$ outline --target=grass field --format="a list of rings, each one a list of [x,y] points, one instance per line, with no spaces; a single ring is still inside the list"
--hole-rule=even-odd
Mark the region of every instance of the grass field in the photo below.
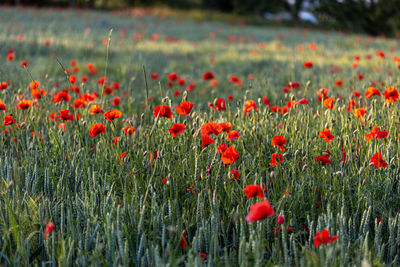
[[[296,28],[262,27],[174,18],[144,13],[101,12],[1,7],[0,12],[0,180],[0,265],[55,265],[226,266],[400,266],[400,135],[399,98],[400,48],[398,40]]]

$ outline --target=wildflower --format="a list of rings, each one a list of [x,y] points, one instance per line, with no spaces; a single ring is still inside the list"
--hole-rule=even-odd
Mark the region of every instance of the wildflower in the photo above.
[[[211,72],[206,72],[205,74],[204,72],[203,79],[205,80],[209,80],[214,79],[214,74]]]
[[[278,163],[280,164],[284,161],[283,156],[279,153],[272,153],[271,158],[271,162],[268,164],[273,167],[277,165]],[[278,159],[279,161],[276,160]]]
[[[56,115],[56,118],[57,116],[60,120],[65,121],[72,121],[74,119],[72,114],[69,114],[69,110],[61,110],[60,113],[60,115]]]
[[[181,134],[185,131],[186,127],[185,124],[179,123],[175,123],[177,124],[173,124],[171,128],[167,130],[171,133],[172,138],[173,137],[175,137],[179,134]]]
[[[267,218],[273,216],[275,213],[268,200],[265,199],[264,201],[257,203],[253,204],[250,208],[250,212],[247,214],[246,219],[247,222],[253,222]]]
[[[330,109],[333,109],[334,105],[334,99],[330,97],[326,98],[323,102],[323,106]]]
[[[183,230],[183,233],[180,243],[181,248],[185,250],[187,249],[187,234],[186,230]]]
[[[215,103],[215,105],[213,109],[216,110],[222,111],[226,110],[226,104],[225,99],[221,98],[218,98]]]
[[[150,78],[154,80],[158,80],[159,78],[159,74],[155,72],[154,72],[150,74]]]
[[[4,126],[14,124],[16,121],[16,119],[13,119],[12,114],[8,114],[10,115],[6,115],[4,118],[3,126],[4,124]]]
[[[312,68],[313,67],[313,63],[311,61],[307,61],[303,63],[303,66],[306,68]]]
[[[297,105],[304,104],[309,104],[309,102],[304,98],[301,99],[294,103]]]
[[[220,154],[222,154],[227,150],[228,146],[225,144],[220,144],[217,148],[217,152]]]
[[[383,138],[387,138],[387,137],[389,133],[386,131],[379,131],[378,125],[375,125],[371,132],[367,134],[365,134],[365,138],[368,143],[372,138],[379,138],[379,139]]]
[[[285,151],[285,147],[282,145],[286,144],[287,141],[286,140],[284,137],[277,135],[279,136],[274,136],[271,141],[271,145],[273,146],[277,146],[279,147],[281,151]]]
[[[158,105],[153,111],[153,113],[154,117],[158,118],[159,117],[165,117],[169,119],[173,118],[172,117],[172,112],[170,108],[170,107],[163,105]]]
[[[254,110],[258,110],[258,106],[257,108],[256,104],[254,100],[249,100],[247,101],[246,102],[244,108],[244,114],[247,115],[250,111],[254,109]]]
[[[30,100],[20,100],[17,106],[18,106],[19,109],[24,110],[29,109],[31,107],[32,103],[32,101]]]
[[[372,157],[371,156],[370,163],[373,163],[375,167],[387,167],[388,165],[389,164],[385,162],[382,157],[382,153],[381,152],[377,152],[379,153],[375,153]]]
[[[43,222],[46,227],[44,235],[44,239],[47,239],[48,234],[49,234],[54,231],[54,227],[55,227],[53,222],[50,221],[49,223]]]
[[[91,137],[97,137],[98,135],[107,132],[105,131],[106,127],[103,124],[99,123],[97,124],[95,124],[90,128],[89,133]]]
[[[118,110],[111,110],[109,111],[105,113],[104,112],[104,116],[108,121],[113,122],[116,118],[120,118],[122,116],[122,112]]]
[[[328,244],[337,241],[338,237],[337,235],[333,236],[330,235],[329,230],[325,228],[321,231],[317,232],[315,237],[314,238],[314,246],[318,247],[319,246],[322,244]]]
[[[210,135],[211,133],[217,136],[222,133],[223,129],[221,125],[214,122],[210,122],[206,123],[202,126],[201,131],[203,135]]]
[[[116,107],[120,104],[121,100],[121,98],[119,97],[115,97],[112,101],[112,103],[111,101],[112,106]]]
[[[228,122],[229,123],[220,123],[219,126],[221,126],[223,131],[225,132],[229,132],[232,127],[232,124]]]
[[[322,130],[319,134],[319,137],[324,138],[325,142],[329,143],[330,141],[334,139],[334,137],[331,133],[329,129],[324,129],[323,133]]]
[[[62,101],[69,102],[71,101],[71,96],[65,91],[61,91],[63,92],[59,92],[54,95],[52,99],[53,102],[58,103]]]
[[[93,105],[89,108],[90,114],[94,115],[92,114],[104,113],[104,112],[100,107],[99,105]]]
[[[387,103],[394,103],[399,100],[399,93],[397,89],[397,87],[389,87],[384,91],[385,101]]]
[[[373,87],[368,87],[366,92],[365,93],[365,97],[368,99],[375,95],[379,97],[381,96],[380,92],[377,88]]]
[[[236,131],[230,131],[228,134],[227,139],[228,141],[232,140],[237,139],[240,137],[240,133]]]
[[[231,174],[232,174],[235,180],[239,179],[241,174],[240,173],[239,171],[235,170],[231,170]]]
[[[202,147],[205,147],[209,145],[214,143],[216,141],[207,135],[203,134],[202,137]]]
[[[129,136],[135,133],[136,129],[134,127],[130,126],[127,126],[123,128],[123,130],[127,136]]]
[[[284,219],[283,215],[281,214],[279,214],[277,220],[277,225],[279,225],[283,224],[285,220]]]
[[[21,67],[28,67],[29,64],[28,61],[24,60],[21,62]]]
[[[327,95],[329,91],[327,88],[322,88],[318,90],[317,93],[318,97],[318,101],[320,102],[329,96],[327,96]]]
[[[314,158],[322,165],[324,165],[331,164],[330,155],[321,155],[323,156],[318,156]]]
[[[178,80],[178,76],[176,72],[173,72],[168,75],[168,80],[173,81],[174,81]]]
[[[234,146],[230,146],[221,156],[221,160],[222,160],[224,164],[229,164],[235,162],[239,157],[239,155],[235,149]]]
[[[257,185],[249,185],[243,190],[247,197],[249,198],[258,197],[262,199],[265,197],[263,192],[261,186]]]

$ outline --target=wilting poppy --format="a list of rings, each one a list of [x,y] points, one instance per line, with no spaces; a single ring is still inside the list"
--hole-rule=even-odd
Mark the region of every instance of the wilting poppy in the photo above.
[[[328,244],[337,241],[338,237],[337,235],[333,236],[330,235],[329,230],[325,228],[321,231],[319,231],[317,232],[315,237],[314,238],[314,246],[317,247],[321,245],[322,244]]]
[[[274,210],[270,204],[268,200],[265,199],[264,201],[257,203],[253,204],[250,208],[250,212],[247,214],[246,219],[247,222],[253,222],[267,218],[272,216],[275,214]]]
[[[171,133],[172,138],[173,137],[175,137],[179,134],[181,134],[185,131],[186,127],[185,124],[179,123],[175,123],[177,124],[173,124],[171,128],[167,130]]]
[[[227,139],[228,141],[232,140],[237,139],[240,137],[240,133],[236,131],[230,131],[227,136]]]
[[[113,122],[116,118],[120,118],[122,116],[122,112],[118,110],[111,110],[109,111],[105,113],[104,112],[104,116],[108,121]]]
[[[365,93],[365,97],[368,99],[375,95],[379,97],[381,96],[380,92],[377,88],[373,87],[368,87],[366,92]]]
[[[239,155],[233,146],[230,146],[221,156],[221,160],[222,160],[224,164],[229,164],[235,162],[239,157]]]
[[[294,103],[297,105],[304,104],[309,104],[309,102],[304,98],[301,99]]]
[[[169,119],[173,118],[172,117],[172,112],[170,108],[170,107],[163,105],[158,105],[153,111],[154,118],[155,117],[165,117]]]
[[[247,101],[246,102],[244,108],[244,114],[247,115],[250,111],[254,109],[254,110],[258,110],[258,106],[257,108],[256,103],[254,100],[249,100]]]
[[[257,185],[250,185],[246,186],[246,188],[242,189],[248,198],[258,197],[263,199],[265,197],[263,192],[261,186]]]
[[[48,234],[49,234],[54,231],[55,225],[54,227],[54,223],[50,221],[49,223],[43,222],[45,226],[46,226],[44,235],[44,239],[47,239]]]
[[[389,87],[384,91],[385,101],[387,103],[394,103],[399,100],[399,93],[397,89],[397,87]]]
[[[271,158],[271,163],[270,161],[269,165],[274,167],[275,166],[279,163],[280,164],[284,161],[283,156],[279,153],[272,153]]]
[[[271,145],[273,146],[277,146],[279,147],[281,151],[285,151],[285,147],[282,145],[286,144],[287,141],[286,140],[284,137],[277,135],[279,136],[274,136],[271,141]]]
[[[103,124],[99,123],[97,124],[95,124],[90,128],[89,133],[91,137],[97,137],[99,134],[107,132],[105,131],[106,127]]]
[[[176,107],[176,112],[180,115],[188,115],[191,111],[194,104],[194,103],[189,102],[187,101],[183,101],[185,102],[181,102],[179,106]]]
[[[319,134],[319,137],[322,138],[324,138],[325,142],[329,143],[330,141],[334,139],[334,137],[331,133],[329,129],[324,129],[323,133],[322,130]]]
[[[379,138],[379,139],[383,138],[387,138],[387,137],[389,133],[386,131],[379,131],[378,125],[375,125],[371,132],[367,134],[365,134],[365,138],[367,142],[371,140],[373,138]]]
[[[382,153],[381,152],[377,152],[379,153],[375,153],[372,157],[371,156],[370,163],[373,163],[375,167],[387,167],[388,165],[389,164],[385,162],[382,157]]]

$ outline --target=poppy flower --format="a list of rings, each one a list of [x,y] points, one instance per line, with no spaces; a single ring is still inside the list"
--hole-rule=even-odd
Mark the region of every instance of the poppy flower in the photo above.
[[[214,74],[211,72],[206,72],[205,74],[204,72],[203,79],[205,80],[209,80],[214,79]]]
[[[150,78],[154,80],[158,80],[159,78],[159,74],[155,72],[154,72],[150,74]]]
[[[241,174],[240,173],[239,171],[235,170],[231,170],[231,174],[232,174],[235,180],[239,179]]]
[[[243,190],[247,197],[249,198],[258,197],[263,199],[265,197],[263,192],[261,186],[257,185],[249,185]]]
[[[203,135],[210,135],[211,133],[217,136],[222,133],[223,129],[221,125],[214,122],[210,122],[206,123],[202,126],[201,131]]]
[[[371,156],[370,163],[373,163],[375,167],[387,167],[388,165],[389,164],[385,162],[382,157],[382,153],[381,152],[377,152],[379,153],[375,153],[372,157]]]
[[[283,224],[285,220],[284,219],[283,215],[281,214],[279,214],[277,220],[277,225],[279,225]]]
[[[127,136],[129,136],[135,133],[136,129],[134,127],[130,126],[127,126],[123,128],[123,130]]]
[[[321,231],[319,231],[317,232],[315,237],[314,238],[314,246],[317,247],[321,245],[322,244],[328,244],[337,241],[338,237],[337,235],[333,236],[330,235],[329,230],[325,228]]]
[[[312,68],[313,67],[313,63],[311,61],[307,61],[303,63],[303,66],[306,68]]]
[[[225,132],[229,132],[232,127],[232,124],[228,122],[229,123],[220,123],[219,126],[221,126],[223,131]]]
[[[29,109],[31,107],[32,103],[32,101],[30,100],[20,100],[17,106],[18,106],[19,109],[24,110]]]
[[[180,243],[181,248],[185,250],[187,249],[187,234],[186,230],[183,230],[183,233]]]
[[[100,107],[99,105],[93,105],[89,108],[90,114],[94,115],[92,114],[104,113],[104,112]]]
[[[389,87],[384,91],[385,101],[387,103],[394,103],[399,100],[399,93],[397,89],[397,87]]]
[[[181,134],[185,131],[186,127],[185,124],[179,123],[175,123],[177,124],[173,124],[171,128],[167,130],[171,133],[172,138],[173,137],[175,137],[179,134]]]
[[[214,143],[216,141],[207,135],[203,134],[202,137],[202,147],[205,147],[209,145]]]
[[[309,102],[304,98],[301,99],[294,103],[297,105],[304,104],[309,104]]]
[[[36,80],[35,80],[31,82],[30,85],[30,89],[32,90],[39,89],[40,87],[40,83]]]
[[[115,97],[112,101],[112,103],[111,101],[112,106],[117,107],[121,102],[121,98],[119,97]]]
[[[163,105],[158,105],[153,111],[153,113],[154,117],[158,118],[159,117],[165,117],[169,119],[173,118],[172,117],[172,112],[170,108],[170,107]]]
[[[247,214],[246,219],[247,222],[253,222],[267,218],[272,216],[275,214],[274,210],[270,204],[268,200],[265,199],[264,201],[257,203],[253,204],[250,208],[250,212]]]
[[[329,91],[329,89],[325,88],[320,88],[317,92],[318,97],[318,101],[320,102],[329,96],[327,96],[327,95]]]
[[[339,79],[340,80],[336,80],[335,83],[335,85],[340,87],[341,86],[343,85],[343,81]]]
[[[95,124],[90,128],[89,133],[91,137],[97,137],[98,135],[107,132],[105,131],[106,127],[103,124],[99,123],[97,124]]]
[[[368,143],[372,138],[377,138],[381,139],[383,138],[387,138],[387,137],[389,133],[386,131],[379,131],[378,125],[375,125],[371,132],[365,135],[365,138]]]
[[[330,141],[334,139],[334,137],[331,133],[329,129],[324,129],[323,133],[322,130],[319,134],[319,137],[322,138],[324,138],[325,142],[329,143]]]
[[[268,96],[263,96],[263,102],[265,106],[267,106],[271,107],[271,105],[267,97]]]
[[[73,107],[77,109],[80,108],[85,108],[85,107],[87,103],[86,101],[80,98],[76,99],[75,99],[73,104],[71,104],[71,107]]]
[[[8,88],[8,86],[7,82],[0,82],[0,90],[4,90]]]
[[[4,124],[4,126],[14,124],[16,121],[16,119],[13,119],[12,114],[8,114],[10,115],[6,115],[4,118],[3,126]]]
[[[21,62],[21,67],[28,67],[29,64],[28,61],[24,60]]]
[[[63,91],[61,92],[59,92],[54,95],[52,99],[53,102],[58,103],[62,101],[69,102],[71,101],[71,97],[67,92]]]
[[[379,97],[381,96],[380,92],[377,88],[373,87],[368,87],[366,92],[365,93],[365,97],[368,99],[375,95]]]
[[[227,139],[228,141],[232,140],[237,139],[240,137],[240,133],[236,131],[230,131],[227,136]]]
[[[322,165],[324,165],[331,164],[330,155],[321,155],[323,156],[318,156],[314,158]]]
[[[354,112],[353,113],[355,117],[362,118],[365,114],[367,111],[366,109],[362,108],[357,108],[359,109],[354,109]]]
[[[111,110],[109,111],[105,113],[104,112],[104,116],[108,121],[112,122],[116,119],[121,117],[122,116],[122,112],[118,110]]]
[[[185,102],[181,102],[179,106],[176,107],[176,112],[180,115],[188,115],[191,111],[194,104],[194,103],[189,102],[187,101],[183,101]]]
[[[178,76],[176,72],[173,72],[168,75],[168,80],[173,81],[174,81],[178,80]]]
[[[221,98],[218,98],[215,103],[215,105],[213,109],[216,110],[222,111],[226,110],[226,104],[225,99]]]
[[[278,163],[280,164],[284,161],[283,156],[279,153],[272,153],[271,158],[271,162],[268,164],[273,167],[277,165]],[[278,158],[278,162],[277,160]]]
[[[69,114],[69,110],[60,110],[60,114],[55,116],[56,117],[60,119],[62,121],[73,121],[73,119],[74,119],[72,114]]]
[[[49,234],[54,231],[55,225],[54,227],[54,223],[50,221],[49,223],[43,222],[46,227],[44,235],[44,239],[47,239],[48,234]]]
[[[195,82],[193,82],[189,83],[189,84],[186,88],[185,90],[189,93],[193,91],[194,90],[196,85]]]
[[[334,105],[334,99],[330,97],[326,98],[323,102],[323,106],[329,109],[333,109]]]
[[[225,144],[220,144],[217,148],[217,152],[220,154],[222,154],[227,150],[228,146]]]
[[[5,104],[1,103],[1,99],[0,102],[0,111],[6,111],[6,107]]]
[[[257,108],[256,103],[254,100],[249,100],[247,101],[246,102],[244,108],[244,114],[247,115],[250,111],[254,109],[254,110],[258,110],[258,106]]]
[[[271,145],[273,146],[277,146],[279,147],[281,151],[285,151],[285,147],[282,145],[286,144],[287,141],[286,140],[284,137],[277,135],[279,136],[274,136],[271,141]]]
[[[104,85],[107,79],[106,77],[100,77],[98,80],[98,85],[102,86],[103,85]]]
[[[235,162],[239,157],[239,155],[235,149],[234,146],[230,146],[221,156],[221,160],[222,160],[224,164],[229,164]]]

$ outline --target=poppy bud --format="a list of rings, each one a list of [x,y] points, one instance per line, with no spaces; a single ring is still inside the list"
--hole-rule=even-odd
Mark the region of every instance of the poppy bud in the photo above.
[[[303,173],[307,167],[307,165],[304,165],[302,169]]]
[[[330,127],[329,128],[329,124],[328,121],[325,125],[325,129],[329,129]]]
[[[361,167],[359,171],[359,175],[364,171],[364,167]]]
[[[335,173],[335,175],[343,177],[343,172],[339,171]]]
[[[364,179],[362,183],[363,187],[366,183],[366,180]]]
[[[353,130],[353,135],[356,135],[357,134],[359,130],[357,128],[354,132]]]
[[[35,121],[35,116],[32,116],[31,120],[32,122]]]
[[[17,93],[20,94],[22,93],[21,89],[18,89]]]
[[[239,114],[237,112],[235,115],[235,118],[238,118],[239,116]]]
[[[298,154],[302,152],[298,149],[298,150],[295,151],[295,156],[296,158]]]
[[[270,174],[270,178],[272,179],[275,178],[275,174],[273,170]]]
[[[86,123],[88,122],[84,121],[82,122],[83,126],[86,126],[88,124]]]
[[[187,120],[185,119],[183,122],[183,124],[187,125],[185,124],[187,124]]]
[[[261,98],[258,98],[257,101],[260,106],[261,106],[262,102]]]
[[[144,119],[144,115],[145,116],[143,112],[141,115],[141,119]]]

